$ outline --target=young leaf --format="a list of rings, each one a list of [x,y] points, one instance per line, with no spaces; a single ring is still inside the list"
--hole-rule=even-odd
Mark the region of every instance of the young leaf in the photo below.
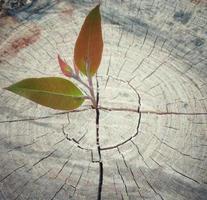
[[[25,79],[10,86],[6,88],[5,89],[31,100],[41,105],[60,110],[72,110],[77,108],[83,103],[84,99],[84,97],[80,89],[75,86],[71,81],[62,78],[54,77],[45,77],[43,78],[33,78]]]
[[[80,32],[75,45],[74,54],[74,59],[75,63],[78,68],[83,74],[87,75],[87,68],[86,70],[87,64],[89,67],[89,72],[92,77],[96,72],[100,64],[102,55],[103,48],[102,31],[101,26],[100,5],[98,5],[93,9],[92,9],[86,18]]]
[[[71,77],[73,73],[72,69],[66,62],[62,60],[60,56],[58,54],[58,59],[59,65],[63,74],[68,77]]]

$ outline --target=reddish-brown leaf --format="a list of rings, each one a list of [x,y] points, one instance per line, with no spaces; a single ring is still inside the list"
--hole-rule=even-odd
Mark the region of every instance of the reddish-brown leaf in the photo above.
[[[72,75],[72,69],[66,62],[62,60],[60,56],[58,54],[58,59],[59,65],[63,74],[68,77],[71,77]]]
[[[89,66],[89,73],[92,77],[95,74],[100,64],[102,55],[103,48],[102,31],[101,24],[100,5],[98,5],[93,9],[92,9],[86,18],[80,32],[75,45],[74,56],[74,58],[75,64],[78,68],[83,74],[87,75],[87,71],[86,67]]]

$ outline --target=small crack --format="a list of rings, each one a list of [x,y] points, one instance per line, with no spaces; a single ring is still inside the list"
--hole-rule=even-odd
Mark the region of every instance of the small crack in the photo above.
[[[83,146],[79,144],[79,142],[84,136],[85,135],[81,136],[82,137],[78,140],[74,139],[75,138],[70,138],[66,132],[65,133],[65,128],[63,124],[62,131],[62,132],[65,137],[65,139],[66,139],[74,144],[75,144],[75,146],[82,150],[91,151],[91,149]]]
[[[74,191],[72,195],[72,197],[75,195],[78,185],[82,177],[83,173],[83,171],[82,171],[76,184],[74,187]]]
[[[0,184],[2,182],[14,173],[20,169],[26,166],[26,164],[23,165],[15,169],[11,172],[5,176],[1,179],[0,180]]]
[[[86,174],[86,178],[88,176],[90,168],[91,163],[89,163],[88,166]],[[89,183],[89,179],[91,178],[88,178],[87,181],[86,185],[90,184]]]
[[[31,171],[33,167],[34,167],[38,164],[44,160],[48,158],[58,150],[56,149],[54,150],[47,155],[43,157],[39,160],[33,164],[31,168],[27,170],[27,172]]]
[[[124,29],[122,29],[121,34],[117,45],[119,48],[120,44],[124,31]]]
[[[188,179],[192,181],[198,183],[196,184],[200,184],[200,182],[186,175],[181,172],[178,171],[171,166],[167,164],[165,164],[169,167],[175,172]]]
[[[66,185],[68,180],[72,174],[73,172],[73,171],[72,169],[69,175],[65,180],[65,181],[61,186],[55,193],[51,199],[49,200],[54,200],[58,193],[62,190],[64,190],[64,186]],[[70,185],[70,186],[76,190],[76,189],[77,188],[72,185]]]
[[[38,117],[25,118],[21,119],[9,120],[0,121],[0,125],[2,123],[10,123],[30,121],[34,121],[39,120],[52,118],[56,116],[63,115],[70,113],[73,113],[86,111],[92,109],[90,108],[82,108],[84,109],[80,109],[69,111],[57,113],[50,115]]]
[[[35,183],[43,177],[47,175],[52,169],[49,169],[49,170],[45,172],[45,173],[41,175],[32,182]]]
[[[94,163],[99,163],[101,161],[99,160],[94,160],[93,151],[92,149],[91,152],[91,162]]]
[[[56,179],[63,170],[66,165],[67,165],[69,161],[71,156],[72,156],[72,152],[68,157],[66,161],[62,166],[55,176],[54,179]]]
[[[153,75],[162,65],[166,63],[166,61],[163,62],[159,65],[149,74],[144,78],[141,80],[141,83]]]
[[[162,168],[162,165],[161,165],[154,159],[150,156],[150,159],[154,162],[160,167]]]
[[[149,186],[153,191],[153,192],[159,196],[162,200],[164,200],[164,199],[161,194],[156,191],[156,190],[152,185],[147,179],[145,175],[142,171],[141,168],[140,170],[142,174],[145,178],[146,181]]]
[[[118,78],[119,77],[122,70],[127,60],[124,60],[124,61],[121,66],[118,72],[117,77]]]
[[[54,200],[58,193],[63,189],[66,184],[68,178],[66,178],[65,181],[61,186],[55,193],[51,199],[49,200]]]
[[[165,145],[171,149],[175,151],[184,156],[190,157],[190,158],[195,160],[204,161],[202,159],[194,157],[189,154],[184,153],[179,150],[178,149],[173,147],[169,145],[165,142],[163,141],[154,134],[153,135],[160,143]]]
[[[164,126],[164,127],[175,130],[176,131],[180,129],[170,126]]]
[[[126,193],[129,198],[128,191],[126,184],[122,175],[119,168],[118,164],[116,163],[117,170],[119,175],[120,176],[124,186],[125,190]]]
[[[9,150],[8,153],[13,151],[19,149],[30,146],[34,144],[36,144],[37,141],[33,141],[32,143],[27,144],[15,147],[14,148]]]
[[[52,145],[53,146],[54,146],[63,142],[64,140],[65,142],[65,138],[62,139]]]
[[[113,176],[113,183],[116,195],[118,198],[118,192],[116,186],[114,175]]]
[[[145,36],[141,47],[141,50],[144,45],[147,38],[148,33],[149,29],[148,27],[146,30]]]
[[[136,144],[131,140],[132,144],[136,147],[138,153],[141,157],[145,165],[150,169],[149,165],[147,164],[144,158],[139,149],[138,145]]]
[[[14,193],[20,188],[21,188],[19,194],[13,199],[16,200],[22,195],[22,194],[25,188],[30,182],[30,180],[26,182],[15,190],[12,192]]]
[[[157,40],[158,40],[158,36],[157,36],[154,41],[153,46],[151,49],[151,50],[146,57],[143,58],[139,64],[131,73],[134,74],[140,67],[144,62],[145,60],[149,58],[152,54],[155,48]],[[141,50],[143,46],[147,37],[148,33],[148,27],[146,33],[142,46],[141,45]],[[135,78],[134,76],[131,80],[130,78],[130,82]]]
[[[131,168],[131,167],[128,166],[126,160],[124,156],[121,152],[119,148],[117,146],[117,149],[122,158],[125,165],[127,169],[130,173],[134,181],[136,186],[137,186],[138,192],[141,198],[144,199],[140,191],[139,192],[140,187],[137,182],[135,178],[135,176]]]
[[[126,161],[124,156],[121,152],[118,146],[117,149],[122,158],[125,165],[128,170],[129,170],[129,168]]]

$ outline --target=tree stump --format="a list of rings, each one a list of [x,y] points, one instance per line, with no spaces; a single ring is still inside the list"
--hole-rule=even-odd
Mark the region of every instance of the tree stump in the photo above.
[[[64,200],[68,199],[83,200],[103,199],[154,200],[207,200],[207,147],[207,61],[207,17],[206,13],[207,5],[205,0],[196,1],[184,0],[177,1],[153,0],[117,0],[111,1],[103,0],[101,7],[104,48],[102,61],[94,85],[98,82],[99,100],[99,135],[100,149],[97,149],[96,140],[97,128],[96,124],[97,112],[87,102],[77,110],[69,112],[61,112],[44,107],[4,90],[0,89],[0,196],[0,200]],[[36,2],[26,10],[17,13],[13,16],[2,16],[0,20],[0,84],[2,88],[25,78],[35,77],[56,76],[63,77],[58,66],[57,53],[72,64],[74,45],[81,26],[85,17],[91,8],[96,5],[98,1],[46,1]]]

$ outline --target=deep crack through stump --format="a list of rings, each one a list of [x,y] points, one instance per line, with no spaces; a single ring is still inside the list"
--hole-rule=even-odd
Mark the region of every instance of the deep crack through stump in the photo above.
[[[98,191],[97,200],[101,200],[101,196],[103,183],[103,164],[101,154],[101,150],[99,136],[99,124],[100,112],[98,107],[99,101],[99,85],[97,77],[96,78],[97,87],[96,106],[97,104],[96,111],[96,142],[97,148],[99,159],[99,180]]]

